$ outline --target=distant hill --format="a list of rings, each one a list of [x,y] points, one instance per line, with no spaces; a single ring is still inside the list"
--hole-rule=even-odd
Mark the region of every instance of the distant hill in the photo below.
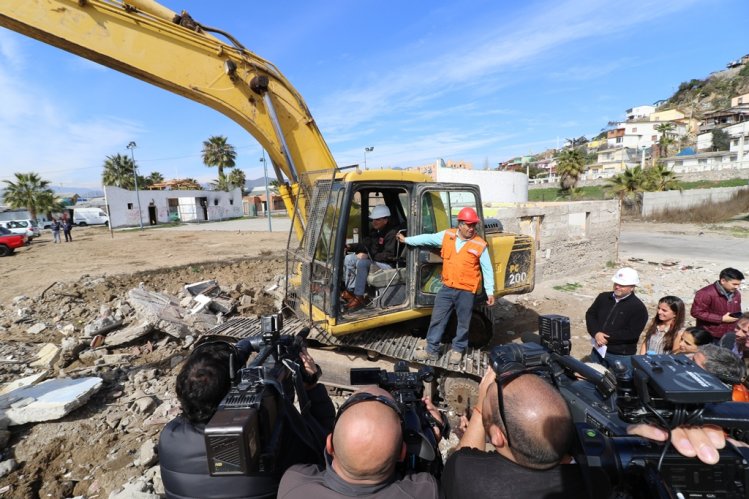
[[[729,63],[727,69],[717,71],[702,79],[693,79],[681,83],[675,93],[660,106],[659,110],[676,108],[688,115],[693,111],[696,118],[700,118],[704,113],[729,108],[733,97],[749,92],[749,54],[736,61]]]

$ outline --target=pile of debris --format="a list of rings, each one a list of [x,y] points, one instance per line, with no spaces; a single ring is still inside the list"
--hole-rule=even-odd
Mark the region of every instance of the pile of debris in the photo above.
[[[0,307],[0,333],[5,339],[0,347],[0,381],[6,382],[0,389],[0,480],[0,494],[15,497],[92,497],[106,494],[115,498],[155,498],[163,494],[156,451],[157,436],[165,424],[179,413],[179,406],[172,390],[178,367],[197,338],[235,314],[252,315],[269,313],[280,307],[280,296],[238,285],[224,289],[213,279],[186,285],[175,295],[150,290],[142,283],[126,292],[124,298],[109,293],[107,303],[93,308],[82,299],[83,289],[107,284],[89,278],[75,286],[59,284],[35,300],[24,296],[15,298],[10,307]],[[276,282],[267,289],[282,289]]]

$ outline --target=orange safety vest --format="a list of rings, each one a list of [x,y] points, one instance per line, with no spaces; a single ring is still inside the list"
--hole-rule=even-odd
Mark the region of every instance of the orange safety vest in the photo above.
[[[445,231],[442,243],[441,254],[443,259],[442,278],[443,284],[451,288],[469,291],[475,294],[480,288],[482,281],[482,274],[479,260],[482,253],[488,245],[481,237],[476,236],[466,241],[460,252],[456,251],[457,229],[449,229]]]
[[[737,402],[749,402],[749,389],[742,384],[733,385],[732,401]]]

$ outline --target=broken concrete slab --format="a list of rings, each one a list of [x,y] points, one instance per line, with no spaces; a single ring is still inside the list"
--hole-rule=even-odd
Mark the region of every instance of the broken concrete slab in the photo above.
[[[202,294],[210,296],[217,296],[220,294],[221,290],[218,284],[215,280],[208,280],[189,284],[184,286],[184,289],[193,296],[196,296]]]
[[[36,360],[35,360],[28,365],[31,367],[36,367],[49,368],[59,359],[60,353],[60,347],[52,343],[48,343],[42,347],[42,348],[37,354]]]
[[[128,300],[135,310],[136,314],[141,321],[147,321],[153,323],[157,329],[177,338],[182,338],[189,334],[189,328],[183,319],[183,310],[174,298],[162,293],[151,292],[142,288],[133,288],[128,293]]]
[[[42,372],[36,373],[32,375],[17,379],[5,385],[0,388],[0,396],[10,393],[15,390],[22,387],[30,386],[39,382],[43,380],[47,376],[48,372],[43,370]]]
[[[214,297],[209,305],[209,309],[217,313],[221,313],[226,314],[231,312],[235,309],[236,305],[236,301],[219,297]]]
[[[153,331],[154,327],[154,323],[149,321],[144,321],[144,322],[126,327],[126,328],[109,335],[104,338],[104,344],[108,346],[115,346],[124,344],[135,340]]]
[[[197,303],[189,312],[190,316],[195,314],[200,313],[207,309],[212,300],[211,298],[203,294],[199,294],[194,297],[194,301]]]
[[[11,426],[35,422],[59,419],[86,403],[102,386],[103,380],[98,377],[86,377],[84,378],[59,378],[45,381],[36,385],[23,387],[0,397],[0,409],[4,409]]]
[[[37,323],[27,329],[26,333],[35,335],[38,334],[43,331],[48,327],[45,323]]]

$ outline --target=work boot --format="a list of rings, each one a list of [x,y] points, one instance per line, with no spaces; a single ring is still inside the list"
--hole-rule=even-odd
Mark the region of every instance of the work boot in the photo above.
[[[341,298],[347,302],[349,302],[355,298],[354,294],[348,290],[344,290],[341,294]]]
[[[356,310],[366,305],[365,296],[360,296],[354,295],[354,297],[345,305],[345,309],[351,311]]]
[[[431,352],[426,349],[420,349],[415,352],[413,356],[414,360],[423,362],[426,361],[437,361],[439,358],[439,354],[435,352]]]
[[[461,363],[464,354],[455,350],[451,350],[448,360],[448,363],[451,364],[456,365]]]

